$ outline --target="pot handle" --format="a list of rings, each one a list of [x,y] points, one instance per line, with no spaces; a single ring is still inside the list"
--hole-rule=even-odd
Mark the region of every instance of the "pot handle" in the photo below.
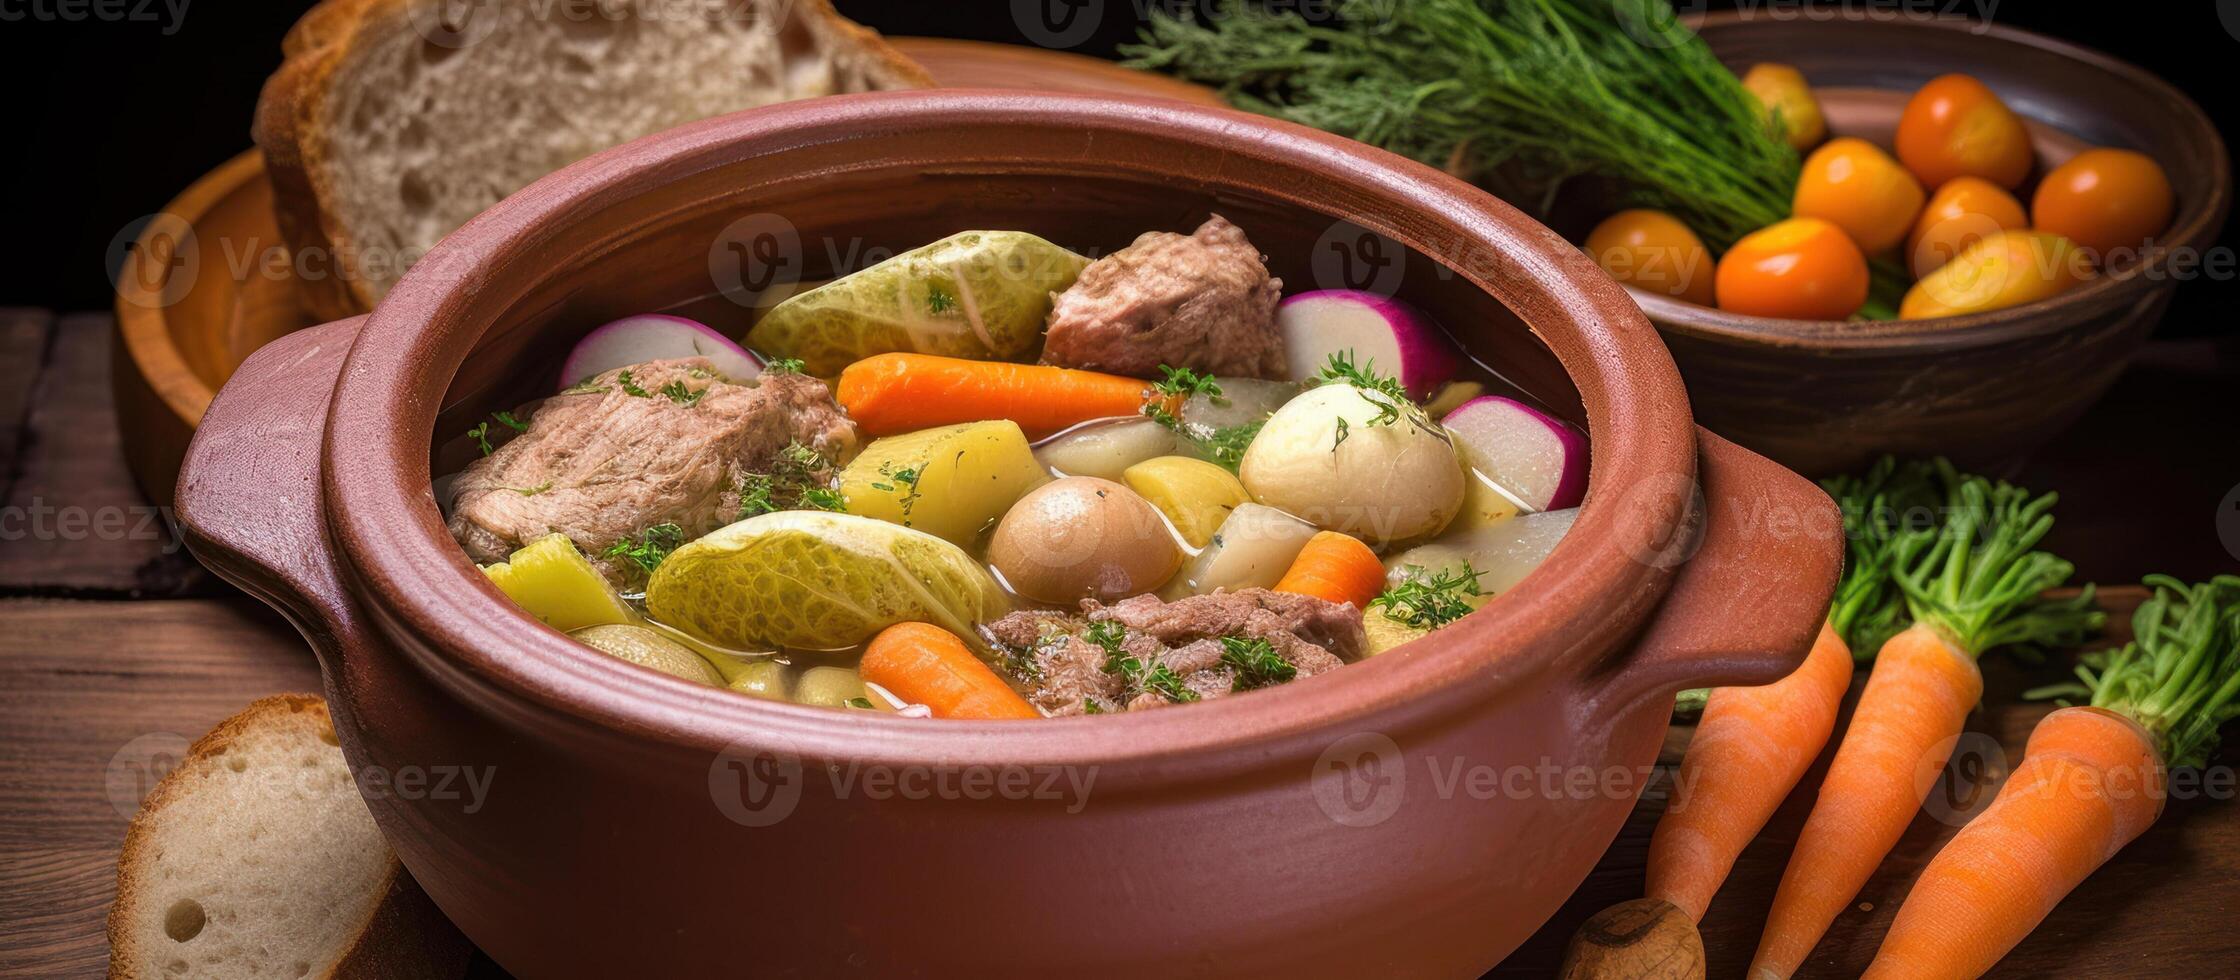
[[[1802,663],[1824,620],[1843,566],[1844,534],[1840,512],[1832,499],[1814,483],[1699,426],[1700,519],[1693,535],[1650,555],[1649,560],[1675,563],[1676,578],[1632,649],[1614,668],[1616,674],[1605,688],[1616,707],[1630,706],[1643,699],[1667,700],[1680,691],[1698,687],[1764,685],[1785,677]]]
[[[358,615],[342,584],[325,519],[321,482],[321,453],[331,399],[344,362],[367,318],[358,316],[292,332],[259,348],[237,369],[206,410],[182,464],[175,501],[178,524],[191,553],[213,572],[282,612],[316,649],[331,680],[335,664],[327,662],[359,628]]]

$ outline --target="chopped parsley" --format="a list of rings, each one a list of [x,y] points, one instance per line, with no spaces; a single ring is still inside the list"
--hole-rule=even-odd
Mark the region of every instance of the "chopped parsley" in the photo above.
[[[1084,698],[1083,703],[1083,713],[1086,715],[1099,715],[1107,713],[1093,698]]]
[[[803,490],[801,498],[802,509],[812,509],[833,512],[845,512],[846,508],[844,496],[837,489],[813,487]]]
[[[1376,374],[1373,360],[1359,366],[1355,365],[1351,350],[1332,353],[1317,377],[1321,383],[1341,382],[1351,386],[1361,393],[1362,398],[1378,410],[1378,414],[1369,421],[1369,425],[1390,425],[1400,420],[1404,410],[1415,416],[1421,412],[1409,398],[1405,389],[1396,378]]]
[[[1214,377],[1188,368],[1179,368],[1161,364],[1159,369],[1165,377],[1153,384],[1153,390],[1163,395],[1185,398],[1201,395],[1224,404],[1222,389]]]
[[[566,395],[604,392],[610,390],[607,386],[597,383],[596,374],[592,377],[586,378],[562,390],[559,394]]]
[[[494,449],[488,437],[490,422],[484,421],[468,430],[467,435],[477,443],[482,455],[486,457],[492,454]]]
[[[1186,423],[1170,405],[1193,396],[1203,396],[1219,404],[1227,403],[1215,378],[1188,369],[1160,365],[1165,378],[1153,384],[1151,390],[1163,396],[1147,400],[1141,410],[1143,415],[1193,444],[1201,456],[1234,472],[1239,469],[1245,450],[1264,426],[1266,418],[1236,425],[1216,428]]]
[[[958,304],[956,298],[938,286],[929,286],[926,300],[928,312],[934,315],[940,315],[952,312],[956,309]]]
[[[1157,693],[1173,702],[1184,703],[1199,700],[1199,695],[1185,687],[1181,678],[1162,662],[1148,665],[1122,647],[1127,629],[1115,620],[1092,621],[1082,634],[1084,640],[1103,649],[1106,653],[1104,672],[1118,675],[1132,694],[1123,700],[1131,700],[1133,692]]]
[[[554,484],[550,480],[542,484],[528,488],[511,488],[517,493],[525,497],[531,497],[536,496],[551,489]]]
[[[1478,581],[1480,574],[1465,561],[1460,569],[1427,575],[1421,566],[1408,565],[1408,579],[1370,601],[1370,607],[1382,609],[1388,618],[1412,627],[1437,628],[1459,619],[1475,609],[1466,599],[1483,595]]]
[[[769,362],[763,367],[763,372],[769,374],[800,374],[805,373],[805,360],[798,358],[780,358]]]
[[[894,468],[892,460],[882,463],[878,472],[883,479],[873,481],[869,484],[871,488],[891,494],[906,489],[899,501],[903,519],[901,523],[906,527],[913,526],[910,515],[921,495],[920,486],[922,471],[917,467]]]
[[[696,390],[690,389],[682,379],[672,381],[658,389],[659,394],[667,397],[672,401],[680,405],[689,407],[697,403],[710,389],[706,387]]]
[[[684,541],[684,531],[678,524],[666,522],[646,528],[634,537],[626,536],[612,544],[602,553],[602,557],[623,559],[637,565],[650,575]]]
[[[1232,691],[1250,690],[1288,682],[1297,676],[1297,668],[1279,654],[1266,638],[1247,638],[1235,636],[1225,636],[1220,639],[1223,646],[1222,662],[1231,667],[1234,673]]]
[[[847,707],[861,709],[874,709],[874,706],[868,698],[862,697],[852,697],[844,700],[843,704]]]
[[[492,418],[516,432],[526,432],[529,424],[519,421],[510,411],[498,411],[491,414]]]
[[[623,369],[617,376],[617,383],[624,393],[632,397],[647,398],[653,397],[653,393],[636,384],[633,377],[633,372],[629,369]]]
[[[740,495],[739,520],[787,509],[812,509],[839,512],[845,509],[844,497],[827,483],[831,463],[817,450],[796,441],[789,444],[776,456],[770,473],[749,473],[742,475],[738,489]]]

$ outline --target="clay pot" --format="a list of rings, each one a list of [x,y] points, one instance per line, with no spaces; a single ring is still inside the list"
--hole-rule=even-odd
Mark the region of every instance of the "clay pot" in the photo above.
[[[183,469],[178,510],[194,551],[211,568],[286,612],[318,649],[342,742],[382,828],[430,896],[499,963],[521,976],[860,975],[1469,975],[1495,964],[1559,906],[1616,834],[1660,745],[1673,692],[1710,683],[1766,683],[1793,668],[1817,630],[1838,571],[1842,543],[1834,506],[1814,485],[1694,427],[1674,364],[1630,299],[1574,248],[1501,202],[1426,168],[1356,143],[1242,114],[1168,103],[994,92],[921,92],[796,103],[685,126],[594,157],[508,198],[429,253],[371,315],[281,337],[245,363],[211,407]],[[1294,291],[1406,266],[1376,283],[1433,312],[1482,360],[1592,432],[1591,490],[1580,520],[1543,569],[1462,623],[1371,661],[1286,687],[1173,710],[1034,722],[938,722],[761,701],[660,676],[581,646],[513,608],[450,541],[430,490],[433,450],[489,412],[535,393],[572,340],[605,318],[722,293],[745,301],[776,261],[814,278],[857,247],[902,248],[970,227],[1022,228],[1080,248],[1114,249],[1147,228],[1189,229],[1215,210],[1247,228]]]

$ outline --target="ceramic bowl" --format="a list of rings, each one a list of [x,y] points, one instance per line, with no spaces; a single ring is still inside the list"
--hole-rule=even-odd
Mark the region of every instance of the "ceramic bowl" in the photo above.
[[[1633,303],[1576,249],[1506,205],[1432,170],[1339,138],[1238,113],[1171,103],[1023,93],[935,91],[854,96],[774,107],[682,127],[588,159],[504,200],[427,255],[369,316],[290,333],[248,359],[209,408],[180,477],[179,517],[198,558],[287,613],[318,649],[342,744],[381,826],[426,892],[496,961],[522,977],[707,975],[1250,976],[1470,976],[1500,960],[1560,905],[1616,834],[1657,754],[1674,692],[1711,683],[1767,683],[1794,667],[1817,630],[1841,562],[1840,521],[1815,485],[1694,427],[1675,365]],[[1215,211],[1244,226],[1294,291],[1320,281],[1318,248],[1362,237],[1404,248],[1417,265],[1392,288],[1449,324],[1470,353],[1590,431],[1591,488],[1576,526],[1539,571],[1459,624],[1372,660],[1297,684],[1172,710],[1031,722],[934,721],[762,701],[657,675],[572,642],[511,606],[451,541],[430,490],[436,445],[544,383],[550,363],[589,327],[621,312],[724,303],[767,278],[735,257],[799,258],[804,276],[971,227],[1021,228],[1078,248],[1113,249],[1147,228],[1187,229]]]
[[[1913,321],[1834,323],[1742,316],[1636,291],[1641,307],[1661,330],[1688,383],[1699,423],[1811,476],[1855,469],[1885,452],[1913,455],[1944,454],[1978,467],[2000,469],[2047,442],[2091,407],[2119,375],[2165,311],[2178,281],[2200,273],[2202,256],[2215,243],[2231,200],[2230,164],[2222,138],[2195,102],[2148,72],[2089,50],[2017,29],[1955,19],[1810,16],[1772,9],[1711,15],[1695,23],[1703,40],[1738,73],[1763,60],[1793,64],[1814,85],[1834,134],[1862,137],[1889,148],[1906,101],[1921,84],[1944,73],[1963,72],[1979,78],[2027,121],[2039,164],[2017,197],[2027,205],[2038,176],[2083,149],[2100,144],[2137,150],[2157,159],[2172,180],[2177,206],[2171,227],[2139,261],[2114,268],[2095,282],[2048,300],[1978,315]]]

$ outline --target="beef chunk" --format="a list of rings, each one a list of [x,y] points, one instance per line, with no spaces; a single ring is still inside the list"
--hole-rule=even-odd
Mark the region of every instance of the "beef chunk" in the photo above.
[[[646,363],[608,372],[544,402],[529,420],[527,430],[468,467],[456,480],[450,531],[477,562],[501,561],[523,543],[556,531],[565,533],[621,588],[643,584],[644,570],[624,560],[603,557],[615,542],[666,522],[677,524],[687,541],[740,519],[743,489],[751,476],[790,472],[797,481],[824,484],[859,448],[856,428],[837,407],[823,381],[792,373],[767,374],[755,385],[734,384],[719,378],[707,359],[696,357]]]
[[[1078,616],[1037,610],[1014,613],[981,627],[990,644],[1005,654],[1005,668],[1029,690],[1029,699],[1053,716],[1131,710],[1226,696],[1234,691],[1322,673],[1363,656],[1366,646],[1360,612],[1350,605],[1262,589],[1242,589],[1166,602],[1151,594],[1107,605],[1086,599]],[[1280,665],[1288,665],[1290,678],[1271,676]],[[1250,669],[1239,671],[1240,658]]]
[[[1284,347],[1274,319],[1282,281],[1270,277],[1257,250],[1238,227],[1215,214],[1190,236],[1155,231],[1140,236],[1133,244],[1086,266],[1072,287],[1055,298],[1043,357],[1048,363],[1152,379],[1162,364],[1221,375],[1279,379],[1285,376]]]

